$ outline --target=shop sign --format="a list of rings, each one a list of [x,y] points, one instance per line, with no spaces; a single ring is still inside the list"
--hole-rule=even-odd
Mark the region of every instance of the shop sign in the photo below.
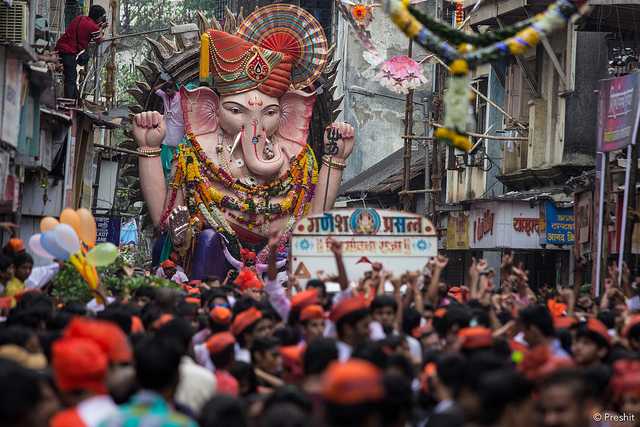
[[[547,201],[545,204],[546,240],[546,244],[565,245],[573,245],[575,242],[575,218],[573,208],[557,208],[554,202]]]
[[[450,212],[448,216],[446,237],[447,241],[446,249],[451,250],[463,250],[469,248],[469,216],[468,212]]]
[[[539,231],[540,227],[540,214],[538,206],[531,206],[528,202],[512,201],[481,203],[470,210],[470,248],[475,249],[497,249],[502,248],[525,249],[540,249]]]
[[[116,246],[120,244],[121,224],[121,217],[117,216],[99,215],[94,215],[96,222],[97,233],[96,243],[112,242]]]
[[[598,108],[598,119],[597,152],[611,152],[635,143],[640,111],[639,104],[640,97],[639,90],[639,79],[640,73],[636,72],[620,77],[600,81],[600,86],[598,94],[599,101]]]
[[[495,215],[490,209],[486,209],[480,216],[476,218],[473,224],[473,241],[478,242],[482,240],[485,236],[489,235],[493,235],[493,229],[494,225]]]
[[[20,126],[20,116],[22,101],[22,85],[23,81],[22,64],[17,58],[7,55],[4,64],[0,63],[0,66],[5,66],[3,88],[3,103],[2,126],[0,126],[0,139],[6,143],[16,148],[18,144],[18,138]]]
[[[302,219],[294,229],[291,243],[292,271],[297,272],[307,270],[313,278],[318,270],[322,270],[329,275],[337,273],[333,254],[327,244],[327,238],[331,237],[342,242],[345,266],[350,279],[355,280],[371,268],[368,263],[357,263],[361,258],[365,257],[372,262],[381,262],[385,269],[399,275],[409,270],[419,270],[423,268],[428,258],[437,254],[437,238],[436,231],[429,219],[416,214],[369,208],[358,208],[332,211]]]
[[[540,230],[539,229],[540,218],[513,218],[513,228],[515,232],[522,233],[526,233],[528,237],[534,233],[538,234]]]

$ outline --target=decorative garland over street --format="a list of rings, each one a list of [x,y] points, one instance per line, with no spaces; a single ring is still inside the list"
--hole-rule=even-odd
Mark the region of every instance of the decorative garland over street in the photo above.
[[[544,37],[563,27],[573,15],[578,13],[585,0],[558,0],[548,7],[546,11],[531,18],[500,30],[477,35],[468,34],[428,17],[411,7],[408,0],[386,0],[386,9],[395,24],[409,37],[425,48],[442,58],[444,62],[450,65],[451,73],[448,90],[444,98],[445,112],[444,128],[439,128],[435,134],[436,138],[464,151],[469,151],[473,145],[466,131],[467,119],[469,108],[469,71],[479,65],[505,58],[511,55],[521,55],[534,46]]]

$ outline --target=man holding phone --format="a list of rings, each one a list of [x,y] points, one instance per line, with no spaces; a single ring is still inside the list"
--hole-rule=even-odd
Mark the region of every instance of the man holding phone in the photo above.
[[[76,99],[78,95],[77,90],[77,65],[85,66],[88,62],[89,56],[85,51],[92,40],[100,40],[100,31],[107,26],[105,9],[102,6],[94,5],[90,8],[88,16],[81,15],[73,19],[64,33],[57,42],[55,50],[59,53],[63,65],[64,85],[64,98]]]

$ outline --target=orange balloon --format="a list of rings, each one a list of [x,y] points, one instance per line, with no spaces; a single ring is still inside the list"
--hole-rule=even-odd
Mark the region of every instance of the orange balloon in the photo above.
[[[91,247],[95,246],[97,229],[95,219],[91,212],[88,209],[82,208],[76,211],[77,214],[80,220],[80,229],[79,236],[82,241],[87,245]]]
[[[60,223],[69,225],[73,228],[75,232],[79,235],[80,231],[80,222],[81,224],[80,218],[77,213],[73,209],[69,208],[65,208],[61,213],[60,218]]]
[[[56,218],[49,216],[42,218],[42,219],[40,223],[40,229],[42,233],[44,233],[54,228],[59,224],[59,222]]]

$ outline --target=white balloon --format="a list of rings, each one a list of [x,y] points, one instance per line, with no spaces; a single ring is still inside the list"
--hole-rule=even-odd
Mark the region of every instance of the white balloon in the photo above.
[[[54,235],[57,243],[63,250],[68,251],[70,255],[74,254],[80,250],[80,241],[76,232],[70,225],[66,224],[58,224],[54,229]]]
[[[46,251],[42,246],[40,241],[41,237],[41,233],[37,233],[39,234],[32,235],[29,240],[28,245],[29,248],[32,253],[37,256],[48,259],[53,259],[53,256]]]

